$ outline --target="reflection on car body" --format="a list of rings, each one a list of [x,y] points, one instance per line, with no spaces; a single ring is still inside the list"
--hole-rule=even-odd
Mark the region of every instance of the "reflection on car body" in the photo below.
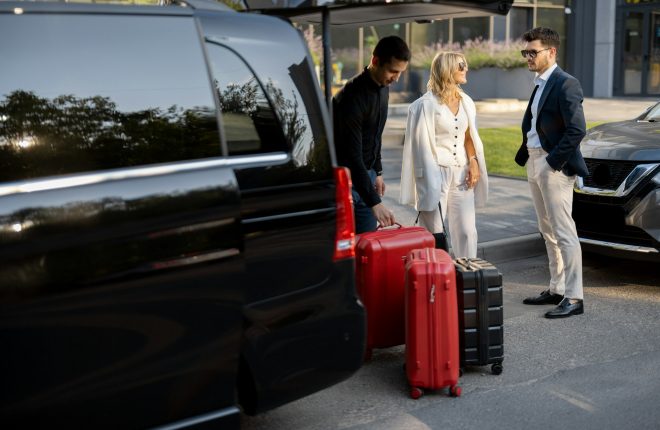
[[[604,253],[614,253],[632,258],[660,260],[660,102],[649,108],[644,114],[635,119],[605,124],[590,129],[580,145],[589,170],[589,176],[577,180],[574,196],[573,213],[581,242],[586,249]]]
[[[354,226],[348,171],[336,165],[329,117],[303,36],[289,21],[256,13],[241,13],[213,1],[189,0],[159,6],[86,3],[82,2],[0,2],[0,363],[0,427],[89,429],[239,427],[240,413],[257,414],[343,381],[362,365],[366,316],[354,288]],[[494,13],[506,14],[514,0],[444,2],[405,0],[406,7],[418,6],[428,15],[442,17]],[[409,13],[386,0],[359,4],[362,18],[380,17],[368,9],[387,6],[390,19],[412,18]],[[342,1],[333,5],[337,11],[349,6]]]
[[[364,310],[355,294],[352,217],[348,176],[334,161],[328,117],[303,37],[291,24],[276,18],[240,13],[210,2],[200,9],[178,6],[138,6],[47,2],[0,2],[0,339],[0,428],[181,428],[197,424],[236,428],[241,410],[254,415],[342,381],[361,366],[364,346]]]

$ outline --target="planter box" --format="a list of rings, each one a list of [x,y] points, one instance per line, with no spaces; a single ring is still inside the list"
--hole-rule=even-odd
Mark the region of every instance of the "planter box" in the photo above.
[[[528,100],[533,90],[534,86],[533,81],[535,74],[524,68],[520,68],[507,70],[495,68],[484,68],[479,70],[469,71],[467,76],[468,82],[462,86],[466,93],[474,99],[501,98],[510,98]]]
[[[468,82],[462,86],[465,92],[475,100],[479,100],[497,98],[511,98],[515,99],[528,100],[533,90],[533,83],[534,73],[529,71],[525,68],[520,68],[507,70],[496,68],[485,68],[476,70],[470,70],[467,76]],[[418,96],[426,92],[426,87],[430,74],[430,70],[411,69],[408,89],[409,92]],[[401,86],[401,79],[397,86],[393,86],[392,91],[405,91]]]

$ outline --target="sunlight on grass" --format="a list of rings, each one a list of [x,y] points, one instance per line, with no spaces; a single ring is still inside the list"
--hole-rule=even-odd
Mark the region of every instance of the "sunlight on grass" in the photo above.
[[[514,160],[515,155],[522,141],[522,133],[520,127],[504,127],[502,128],[483,128],[479,129],[479,134],[484,145],[485,155],[487,165],[488,173],[491,174],[522,178],[526,178],[526,173],[525,168],[517,165]],[[588,129],[604,122],[591,122],[586,125]]]
[[[526,173],[524,168],[517,165],[514,161],[515,154],[520,146],[522,137],[522,133],[520,127],[506,127],[504,128],[485,128],[479,130],[479,134],[483,142],[488,173],[517,177],[526,177]]]

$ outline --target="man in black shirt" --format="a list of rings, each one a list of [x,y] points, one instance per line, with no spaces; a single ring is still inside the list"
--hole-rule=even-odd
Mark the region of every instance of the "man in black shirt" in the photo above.
[[[381,39],[375,47],[369,66],[360,74],[350,79],[333,99],[334,131],[338,163],[349,168],[351,172],[356,225],[356,234],[375,230],[378,223],[382,226],[390,226],[395,222],[394,215],[380,200],[386,189],[382,178],[381,145],[382,135],[388,112],[389,85],[395,82],[406,69],[411,56],[409,48],[403,40],[396,36],[388,36]]]

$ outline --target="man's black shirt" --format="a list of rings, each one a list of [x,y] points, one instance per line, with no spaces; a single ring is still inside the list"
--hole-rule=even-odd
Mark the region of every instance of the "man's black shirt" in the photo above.
[[[379,175],[382,171],[381,156],[381,139],[387,117],[389,93],[388,87],[377,84],[371,77],[366,67],[363,72],[349,80],[333,99],[334,133],[338,164],[350,168],[353,186],[368,207],[372,207],[381,202],[380,197],[374,188],[367,171],[373,168]]]

